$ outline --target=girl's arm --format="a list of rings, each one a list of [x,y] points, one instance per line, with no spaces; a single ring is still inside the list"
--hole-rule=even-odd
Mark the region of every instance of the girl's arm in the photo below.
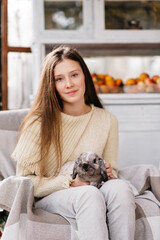
[[[40,198],[38,197],[43,197],[48,195],[56,191],[69,188],[72,181],[72,176],[69,174],[59,174],[58,176],[54,177],[41,177],[37,175],[28,168],[30,167],[25,167],[18,163],[17,164],[17,168],[16,175],[19,176],[29,177],[32,181],[34,186],[34,196]],[[34,167],[36,168],[36,164]]]

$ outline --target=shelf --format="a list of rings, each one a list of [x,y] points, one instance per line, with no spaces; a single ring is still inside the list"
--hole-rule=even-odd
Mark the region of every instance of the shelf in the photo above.
[[[98,95],[102,101],[103,104],[106,105],[142,105],[155,105],[160,104],[160,94],[158,93],[139,93],[135,94],[129,93],[131,94],[124,93],[121,93],[117,94],[98,94]]]
[[[153,43],[132,43],[125,44],[121,43],[117,44],[110,44],[102,42],[100,43],[91,43],[93,42],[87,43],[83,42],[79,43],[73,42],[75,43],[68,43],[60,42],[62,43],[52,44],[45,44],[46,53],[49,53],[55,46],[60,44],[65,45],[70,45],[76,48],[84,57],[93,56],[141,56],[159,56],[160,54],[160,43],[153,44]]]

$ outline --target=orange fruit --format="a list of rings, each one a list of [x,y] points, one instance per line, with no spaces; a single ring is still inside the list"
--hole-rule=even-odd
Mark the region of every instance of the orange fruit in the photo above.
[[[99,85],[103,85],[105,83],[104,80],[104,75],[102,74],[97,74],[97,84]]]
[[[116,79],[115,80],[116,86],[124,85],[123,84],[123,80],[119,78],[118,78]]]
[[[104,74],[97,74],[97,78],[104,80],[105,76]]]
[[[137,83],[136,79],[130,78],[126,81],[125,85],[126,84],[127,86],[134,85]]]
[[[160,76],[156,75],[155,75],[151,78],[156,84],[156,81]]]
[[[146,79],[144,78],[149,78],[149,75],[146,73],[141,73],[139,77],[140,80],[144,81]]]
[[[104,80],[98,79],[97,80],[96,84],[99,85],[99,86],[104,84]]]
[[[114,82],[114,78],[113,77],[109,75],[105,75],[104,81],[105,79],[105,84],[108,85],[108,83]]]
[[[113,81],[108,81],[107,84],[107,86],[114,87],[116,86],[116,83]]]

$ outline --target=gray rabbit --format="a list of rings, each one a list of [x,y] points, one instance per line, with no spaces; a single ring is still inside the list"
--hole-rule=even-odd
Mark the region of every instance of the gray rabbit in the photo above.
[[[75,179],[78,173],[79,178],[83,181],[89,181],[91,185],[96,187],[99,188],[102,186],[103,182],[105,182],[109,179],[108,178],[104,162],[104,160],[97,154],[93,152],[85,152],[81,154],[76,161],[73,168],[73,174],[72,178]]]

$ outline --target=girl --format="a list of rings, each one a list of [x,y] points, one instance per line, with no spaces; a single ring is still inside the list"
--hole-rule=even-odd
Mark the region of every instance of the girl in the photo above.
[[[39,90],[33,105],[21,127],[19,141],[12,156],[17,162],[17,175],[30,177],[34,185],[34,193],[35,197],[40,198],[36,203],[36,207],[40,208],[52,213],[57,213],[68,219],[75,219],[76,223],[76,229],[79,240],[105,240],[109,239],[118,240],[133,240],[135,228],[135,205],[134,196],[129,186],[121,180],[117,179],[118,127],[117,120],[114,115],[105,110],[99,100],[95,90],[91,75],[83,59],[76,50],[65,46],[60,46],[46,56],[44,63]],[[90,151],[95,152],[105,160],[107,173],[110,179],[99,189],[89,185],[89,182],[83,182],[78,177],[72,182],[72,171],[69,171],[65,174],[60,172],[61,167],[66,163],[77,159],[80,154],[86,151]]]

